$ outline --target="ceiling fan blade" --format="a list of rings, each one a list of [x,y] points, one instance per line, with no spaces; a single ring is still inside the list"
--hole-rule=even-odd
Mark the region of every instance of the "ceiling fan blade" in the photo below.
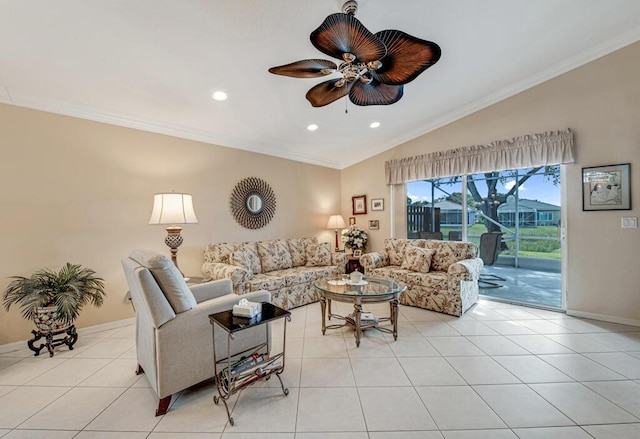
[[[337,69],[337,65],[333,61],[318,59],[307,59],[280,66],[270,68],[269,72],[274,74],[298,78],[313,78],[325,76],[333,73]]]
[[[310,38],[312,43],[317,49],[326,54],[335,58],[343,60],[343,53],[350,53],[356,56],[356,61],[363,62],[367,62],[379,60],[385,56],[386,52],[385,45],[372,33],[363,26],[353,15],[341,13],[330,14],[317,29],[311,33]]]
[[[392,104],[400,100],[403,95],[403,85],[391,85],[380,83],[374,79],[369,84],[365,84],[359,81],[355,82],[349,94],[350,100],[356,105],[362,106],[375,105],[387,105]]]
[[[379,81],[386,84],[395,85],[405,84],[413,80],[425,70],[434,64],[440,59],[441,53],[440,47],[435,43],[417,38],[398,30],[386,30],[374,34],[387,46],[387,55],[381,60],[382,64],[381,68],[375,71],[371,71],[372,76]]]
[[[335,79],[333,80],[325,81],[313,87],[307,92],[306,97],[313,107],[321,107],[329,104],[347,95],[353,84],[354,83],[346,83],[341,87],[336,87],[335,83],[343,79]]]

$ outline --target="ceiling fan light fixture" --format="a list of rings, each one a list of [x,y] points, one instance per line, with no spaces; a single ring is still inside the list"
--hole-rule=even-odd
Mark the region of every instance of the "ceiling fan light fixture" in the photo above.
[[[370,124],[370,128],[374,129],[379,127],[380,126],[380,122],[376,121],[375,121]]]
[[[377,70],[381,68],[382,66],[382,62],[378,60],[374,61],[372,61],[367,63],[367,69],[370,70]]]
[[[364,73],[366,74],[362,74],[359,79],[364,84],[370,84],[373,80],[373,79],[370,74]]]
[[[320,127],[316,124],[311,124],[307,126],[307,130],[310,131],[315,131]]]
[[[336,70],[331,70],[335,64],[331,61],[318,59],[298,61],[287,65],[270,68],[269,72],[280,75],[301,78],[318,77],[337,72],[341,78],[328,80],[314,86],[307,92],[306,97],[313,107],[323,107],[347,95],[353,104],[360,106],[379,105],[391,105],[403,97],[403,86],[440,60],[441,48],[435,43],[417,38],[398,30],[386,30],[375,33],[370,32],[354,15],[357,10],[357,1],[350,0],[343,4],[343,13],[335,13],[328,16],[317,29],[311,33],[310,40],[314,47],[329,56],[343,61],[335,66]]]

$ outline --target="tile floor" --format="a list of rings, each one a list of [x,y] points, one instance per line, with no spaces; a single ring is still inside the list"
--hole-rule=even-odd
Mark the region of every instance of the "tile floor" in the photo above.
[[[483,300],[460,319],[419,309],[401,306],[400,336],[397,341],[377,331],[367,331],[360,348],[356,349],[352,330],[346,328],[330,331],[323,337],[320,332],[320,309],[318,303],[293,310],[287,333],[286,369],[283,378],[291,393],[285,398],[276,379],[256,384],[233,397],[232,404],[236,426],[229,426],[224,408],[213,404],[214,384],[210,381],[184,391],[173,399],[170,411],[163,417],[153,416],[157,401],[144,376],[135,376],[135,327],[129,326],[80,337],[74,351],[59,348],[54,357],[35,357],[26,349],[0,355],[0,437],[5,438],[152,438],[378,439],[553,438],[640,438],[640,328],[574,318],[562,314]],[[388,307],[372,306],[372,310],[381,316]],[[338,311],[347,313],[349,306],[337,303]]]

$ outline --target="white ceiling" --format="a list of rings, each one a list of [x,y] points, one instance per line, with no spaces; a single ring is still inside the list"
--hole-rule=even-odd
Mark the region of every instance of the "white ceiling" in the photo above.
[[[442,59],[406,86],[402,100],[390,106],[357,107],[350,103],[345,115],[345,99],[321,108],[313,108],[304,97],[307,90],[324,79],[297,79],[269,74],[267,68],[307,58],[328,58],[311,45],[309,35],[329,14],[340,11],[344,0],[55,0],[0,0],[0,102],[115,124],[342,169],[640,39],[640,0],[360,0],[357,18],[372,32],[394,28],[441,45]],[[215,102],[210,96],[218,89],[230,94],[226,102]],[[305,129],[311,122],[320,126],[314,133]],[[368,128],[372,120],[382,123],[378,129]]]

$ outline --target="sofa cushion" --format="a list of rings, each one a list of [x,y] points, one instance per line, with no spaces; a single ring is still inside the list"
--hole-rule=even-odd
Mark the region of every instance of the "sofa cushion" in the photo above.
[[[238,250],[230,253],[227,255],[226,262],[227,264],[240,267],[247,271],[251,275],[253,275],[253,270],[250,252],[242,250]]]
[[[396,239],[390,238],[384,240],[384,248],[389,258],[389,264],[396,266],[401,266],[404,258],[405,246],[408,244],[406,239]]]
[[[239,244],[237,248],[247,253],[248,258],[251,266],[251,270],[254,274],[258,274],[262,272],[260,258],[257,250],[257,246],[255,242],[244,242]]]
[[[306,252],[306,246],[317,243],[317,237],[308,237],[305,238],[288,239],[287,242],[291,256],[292,260],[292,266],[295,267],[303,266],[307,263]]]
[[[287,242],[281,239],[277,239],[275,240],[257,242],[257,248],[261,263],[262,269],[262,273],[267,273],[271,271],[284,269],[292,267],[292,261],[291,256]]]
[[[319,266],[327,266],[331,265],[331,244],[324,242],[326,243],[311,244],[306,247],[306,257],[307,261],[306,266],[312,267]]]
[[[314,271],[306,271],[304,267],[298,267],[296,268],[291,268],[282,270],[278,270],[268,273],[269,276],[273,276],[280,277],[284,279],[284,286],[290,286],[302,283],[308,283],[316,279]]]
[[[433,270],[446,272],[452,264],[461,260],[476,258],[477,252],[477,246],[474,244],[466,242],[444,241],[427,241],[425,244],[425,248],[431,248],[437,250],[433,257],[431,265]]]
[[[224,242],[222,243],[209,244],[206,248],[204,258],[206,262],[211,262],[226,263],[226,259],[231,252],[235,251],[238,247],[238,243],[228,243]]]
[[[401,268],[417,272],[428,273],[430,269],[432,259],[437,250],[421,248],[411,245],[406,245],[405,248],[404,258],[402,263]]]
[[[149,250],[135,250],[130,254],[130,258],[149,269],[159,286],[161,290],[176,314],[189,310],[197,305],[195,298],[187,285],[183,276],[171,260],[165,255]]]
[[[250,291],[255,291],[263,289],[267,290],[272,291],[279,289],[285,286],[285,278],[281,276],[275,276],[267,274],[262,273],[255,276],[247,282],[250,284]]]

